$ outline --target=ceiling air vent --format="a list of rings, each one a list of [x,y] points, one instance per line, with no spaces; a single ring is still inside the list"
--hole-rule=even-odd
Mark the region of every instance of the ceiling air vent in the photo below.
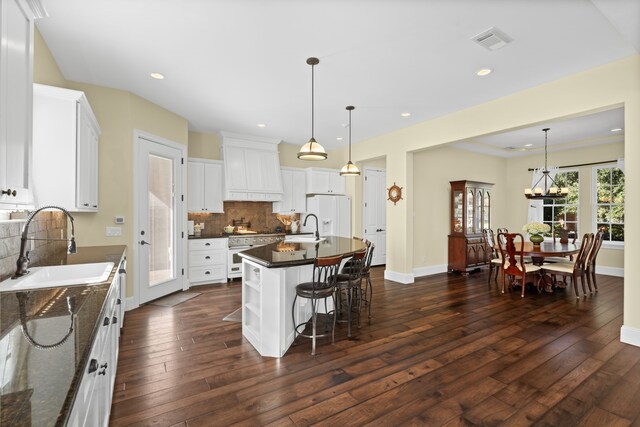
[[[493,51],[501,48],[512,41],[512,39],[496,27],[493,27],[477,35],[472,38],[475,42],[489,50]]]

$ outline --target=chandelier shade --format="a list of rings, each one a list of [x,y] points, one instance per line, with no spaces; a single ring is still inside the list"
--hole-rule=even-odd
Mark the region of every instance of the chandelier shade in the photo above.
[[[305,144],[301,148],[297,154],[297,158],[303,160],[309,160],[313,161],[324,160],[327,158],[327,154],[323,146],[316,141],[314,137],[314,68],[319,62],[319,58],[311,57],[306,60],[307,64],[311,65],[312,71],[312,83],[311,87],[312,101],[311,116],[312,134],[310,140]]]
[[[349,159],[347,164],[341,169],[340,174],[342,176],[359,176],[360,172],[356,165],[353,164],[351,160],[351,134],[352,129],[351,114],[355,107],[353,106],[347,106],[346,108],[349,112]]]
[[[566,198],[569,192],[568,187],[560,187],[551,175],[547,163],[547,148],[548,132],[551,128],[542,129],[545,134],[545,142],[544,151],[545,155],[544,168],[541,172],[542,176],[533,184],[531,188],[525,188],[524,194],[527,199],[539,200],[548,199],[559,199]]]

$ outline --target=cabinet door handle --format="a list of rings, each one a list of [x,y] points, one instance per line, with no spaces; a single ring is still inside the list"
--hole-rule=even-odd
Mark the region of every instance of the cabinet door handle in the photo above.
[[[97,208],[99,206],[97,205],[93,205],[94,208]]]
[[[116,303],[117,305],[121,305],[121,300],[122,299],[118,298]]]
[[[89,365],[88,372],[89,374],[95,372],[98,368],[98,361],[95,359],[91,359]]]
[[[110,323],[110,319],[107,317],[105,317],[103,322],[103,326],[108,326]]]
[[[100,365],[100,368],[106,369],[108,367],[108,363],[104,363],[103,365]]]
[[[88,203],[84,203],[83,206],[87,207],[90,205]]]
[[[7,195],[15,197],[17,194],[16,190],[6,189],[8,190],[2,190],[2,195]]]
[[[210,271],[206,271],[205,274],[205,275],[209,275],[210,273]]]
[[[113,316],[112,320],[112,324],[117,324],[117,317],[115,316]]]
[[[205,259],[207,259],[207,260],[211,258],[210,256],[206,256]]]
[[[205,246],[210,246],[210,243],[206,242],[208,243],[205,243]]]
[[[98,372],[98,375],[106,375],[106,368],[102,369],[104,370]]]

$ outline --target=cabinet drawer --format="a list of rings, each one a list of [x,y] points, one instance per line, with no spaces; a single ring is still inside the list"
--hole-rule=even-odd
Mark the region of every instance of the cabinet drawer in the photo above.
[[[227,257],[227,251],[219,249],[218,250],[202,251],[189,251],[189,266],[192,267],[201,266],[205,266],[226,265]]]
[[[222,280],[226,280],[227,275],[227,271],[226,266],[216,266],[210,267],[204,266],[206,267],[189,267],[189,278],[190,282],[217,281]]]
[[[228,245],[228,240],[225,238],[218,239],[194,239],[189,241],[189,251],[196,251],[214,249],[227,249]]]

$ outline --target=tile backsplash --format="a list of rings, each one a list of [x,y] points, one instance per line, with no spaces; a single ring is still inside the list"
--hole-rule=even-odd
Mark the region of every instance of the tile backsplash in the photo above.
[[[27,220],[12,220],[10,221],[0,221],[0,281],[9,277],[16,271],[16,262],[19,255],[22,229]],[[67,221],[63,212],[50,212],[42,211],[32,221],[29,228],[29,237],[39,239],[54,239],[67,238]],[[29,244],[31,249],[29,253],[30,265],[46,264],[47,258],[52,257],[60,258],[60,254],[66,252],[68,244],[64,241],[30,240]]]
[[[188,219],[198,223],[205,222],[205,228],[202,234],[215,234],[222,233],[225,225],[234,225],[232,221],[250,223],[250,229],[255,231],[262,232],[264,231],[275,232],[276,227],[286,228],[277,218],[277,215],[272,212],[272,202],[237,202],[224,202],[224,213],[219,214],[203,213],[188,213]]]

